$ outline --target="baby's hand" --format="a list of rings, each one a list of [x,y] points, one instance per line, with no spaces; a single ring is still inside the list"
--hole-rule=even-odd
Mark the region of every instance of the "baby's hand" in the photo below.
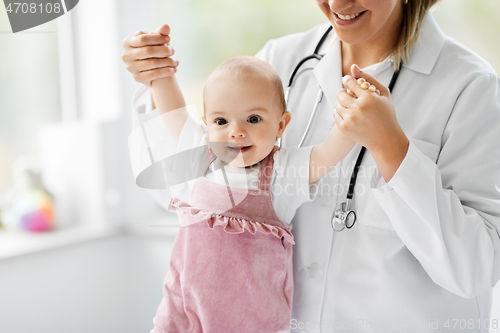
[[[372,154],[379,151],[386,151],[392,149],[387,145],[399,139],[399,136],[402,131],[398,123],[394,107],[389,89],[383,85],[371,76],[361,71],[357,65],[351,65],[352,76],[348,74],[341,79],[346,89],[342,89],[337,92],[337,100],[335,116],[335,121],[341,131],[359,144],[366,147]]]
[[[123,42],[123,50],[122,57],[127,69],[133,76],[136,81],[148,85],[153,80],[165,77],[172,77],[176,72],[176,68],[179,63],[175,58],[171,58],[175,51],[172,47],[167,44],[170,42],[170,27],[167,25],[162,25],[156,29],[155,33],[149,33],[140,31],[133,35],[126,38]]]

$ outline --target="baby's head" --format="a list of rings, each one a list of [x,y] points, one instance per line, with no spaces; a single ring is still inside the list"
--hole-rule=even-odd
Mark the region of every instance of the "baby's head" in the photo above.
[[[217,67],[207,80],[204,91],[204,114],[203,119],[207,126],[210,143],[218,142],[222,144],[211,145],[212,149],[217,156],[225,162],[240,167],[253,165],[264,159],[272,150],[277,138],[281,137],[290,119],[290,113],[286,111],[282,83],[278,75],[269,63],[254,57],[245,56],[230,59]]]

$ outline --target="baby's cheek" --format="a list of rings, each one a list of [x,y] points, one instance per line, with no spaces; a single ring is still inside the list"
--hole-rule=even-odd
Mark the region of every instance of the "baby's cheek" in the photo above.
[[[213,130],[211,132],[209,129],[208,133],[208,137],[210,142],[218,142],[223,141],[221,138],[220,134]]]

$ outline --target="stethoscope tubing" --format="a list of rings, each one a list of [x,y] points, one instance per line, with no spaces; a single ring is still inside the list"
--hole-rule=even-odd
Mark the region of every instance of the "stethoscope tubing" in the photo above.
[[[353,172],[351,176],[350,182],[347,195],[347,199],[351,200],[353,198],[355,185],[356,184],[357,176],[360,166],[366,150],[366,147],[362,146],[362,147],[358,156]],[[394,73],[392,77],[388,88],[391,93],[398,78],[401,69],[401,65]]]
[[[287,90],[289,90],[292,86],[296,75],[298,71],[302,66],[304,63],[312,59],[322,60],[323,56],[324,55],[319,54],[319,50],[323,44],[333,27],[334,26],[329,26],[329,27],[325,33],[323,34],[314,51],[313,54],[310,55],[304,58],[298,63],[294,69],[290,78],[287,86]]]
[[[340,231],[352,228],[357,219],[356,214],[350,207],[354,194],[354,190],[360,166],[366,151],[366,147],[362,146],[356,161],[354,169],[350,179],[349,186],[345,202],[342,202],[335,208],[331,223],[332,227],[334,231]],[[302,59],[295,67],[290,77],[285,94],[285,101],[287,106],[291,89],[294,83],[294,80],[299,70],[303,65],[303,64],[312,59],[321,60],[325,56],[318,53],[320,49],[333,27],[330,25],[326,32],[325,32],[316,46],[314,52],[310,55]],[[302,138],[299,142],[298,147],[301,147],[308,133],[317,110],[323,98],[324,93],[320,87],[315,103]],[[393,74],[388,88],[391,93],[398,78],[401,69],[401,65]],[[334,219],[341,219],[342,228],[337,230],[334,226]],[[352,224],[347,224],[348,218],[352,218]],[[277,144],[281,147],[282,140],[280,138]]]
[[[317,96],[314,107],[305,130],[303,135],[298,145],[298,147],[301,147],[306,137],[311,125],[312,121],[317,110],[322,100],[323,95],[323,91],[320,89]]]

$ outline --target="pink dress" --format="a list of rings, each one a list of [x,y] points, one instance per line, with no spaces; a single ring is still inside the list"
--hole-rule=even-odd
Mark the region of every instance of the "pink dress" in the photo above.
[[[171,253],[170,267],[164,283],[164,296],[153,321],[155,326],[151,333],[177,332],[232,333],[264,333],[289,332],[293,291],[292,248],[294,241],[289,227],[277,217],[272,204],[270,189],[272,173],[262,170],[272,170],[274,152],[280,148],[276,147],[262,162],[257,190],[230,187],[211,182],[204,177],[197,179],[193,188],[189,204],[174,198],[170,205],[181,212],[182,222]],[[231,198],[243,195],[243,200],[228,210],[227,205],[228,192]],[[214,159],[205,162],[204,171]]]

